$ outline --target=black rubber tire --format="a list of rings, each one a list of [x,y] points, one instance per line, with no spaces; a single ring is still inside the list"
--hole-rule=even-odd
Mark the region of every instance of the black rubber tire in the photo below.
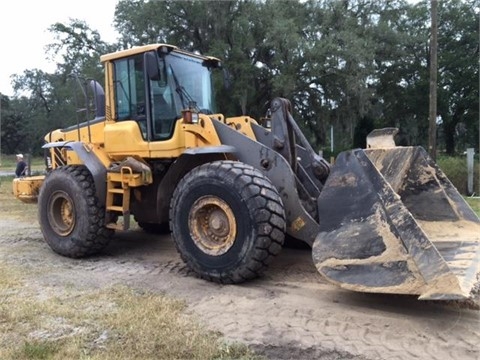
[[[64,166],[51,171],[45,180],[41,188],[38,200],[39,222],[45,240],[52,250],[61,255],[73,258],[79,258],[97,253],[107,246],[114,231],[105,227],[105,212],[104,207],[99,205],[95,192],[94,181],[88,169],[84,166]]]
[[[170,233],[169,223],[167,222],[159,224],[158,223],[138,222],[137,222],[140,228],[142,228],[146,233],[153,234],[166,234]]]
[[[233,161],[217,161],[199,166],[191,171],[182,179],[174,192],[170,207],[170,226],[177,250],[186,265],[202,278],[212,281],[226,284],[239,283],[260,276],[272,260],[282,249],[286,227],[284,207],[279,194],[271,182],[261,172],[249,165]],[[221,254],[210,254],[201,249],[194,240],[195,229],[191,229],[189,222],[193,215],[195,204],[206,198],[220,199],[230,210],[236,230],[231,232],[231,246]]]

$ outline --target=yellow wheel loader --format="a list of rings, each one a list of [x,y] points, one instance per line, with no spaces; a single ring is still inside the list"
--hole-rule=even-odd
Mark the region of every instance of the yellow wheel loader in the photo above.
[[[127,230],[132,216],[146,232],[170,231],[184,263],[202,278],[221,283],[239,283],[259,276],[282,248],[285,234],[312,247],[314,265],[326,279],[346,289],[364,292],[415,294],[421,299],[467,299],[475,288],[480,265],[480,220],[438,167],[421,147],[396,147],[394,141],[395,129],[381,129],[369,134],[367,149],[357,149],[340,154],[332,166],[314,151],[292,117],[291,104],[280,97],[271,101],[267,128],[249,116],[225,117],[216,111],[210,72],[220,64],[218,59],[187,52],[167,44],[152,44],[101,56],[105,71],[105,89],[93,80],[89,82],[90,105],[96,112],[86,122],[50,132],[45,138],[47,175],[14,179],[13,186],[16,197],[24,202],[38,202],[40,227],[46,242],[57,253],[74,259],[99,252],[107,245],[114,231]]]

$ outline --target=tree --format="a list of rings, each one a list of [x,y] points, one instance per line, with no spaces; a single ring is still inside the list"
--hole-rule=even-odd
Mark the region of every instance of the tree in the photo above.
[[[1,135],[1,147],[0,151],[7,154],[11,154],[27,150],[28,140],[25,135],[26,134],[27,124],[21,112],[15,106],[15,100],[11,100],[6,96],[0,95],[1,104],[0,105],[1,114],[0,115],[2,123],[0,137]]]
[[[86,78],[93,78],[103,84],[103,69],[99,60],[101,54],[114,50],[116,47],[101,41],[98,32],[90,29],[83,21],[71,20],[70,24],[54,23],[49,30],[54,33],[55,41],[47,46],[47,53],[57,60],[57,68],[54,73],[47,73],[38,69],[30,69],[13,76],[13,87],[16,93],[24,94],[11,102],[16,105],[15,119],[21,118],[22,123],[26,124],[19,136],[22,141],[21,147],[29,147],[28,151],[39,151],[44,141],[39,134],[46,134],[53,129],[65,127],[87,119],[84,114],[77,113],[78,108],[84,107],[84,99],[72,74],[78,74]]]
[[[71,19],[69,23],[65,24],[61,23],[55,23],[50,26],[49,30],[54,36],[55,41],[46,47],[47,53],[53,58],[57,58],[57,67],[56,74],[61,75],[65,77],[73,73],[83,74],[85,76],[101,80],[103,69],[99,59],[101,55],[118,50],[118,46],[108,44],[102,40],[97,30],[92,30],[83,20]]]
[[[437,123],[437,54],[438,12],[437,14],[438,4],[437,0],[430,0],[431,4],[431,26],[430,49],[430,74],[429,109],[429,129],[428,148],[430,156],[435,160],[436,158],[436,142],[437,132],[436,130],[437,126],[436,121]]]
[[[467,1],[453,0],[446,2],[439,2],[439,14],[440,18],[439,25],[439,76],[439,114],[442,120],[443,133],[445,138],[445,149],[448,154],[452,154],[458,151],[464,151],[466,147],[473,147],[478,146],[479,92],[478,42],[479,34],[479,14],[480,4],[479,0]],[[457,148],[458,129],[465,127],[465,135],[462,148]]]
[[[222,88],[223,77],[221,72],[216,73],[217,101],[222,112],[227,116],[246,114],[258,119],[266,113],[269,101],[278,96],[292,100],[294,117],[315,149],[329,148],[329,127],[334,126],[336,151],[362,145],[365,133],[372,127],[394,126],[400,128],[401,145],[427,145],[428,135],[429,39],[429,8],[426,0],[413,5],[403,0],[380,1],[362,0],[321,0],[287,1],[260,0],[202,1],[175,1],[119,0],[115,12],[115,24],[120,36],[118,44],[107,44],[84,22],[74,19],[67,23],[53,23],[50,29],[55,35],[55,41],[48,46],[48,53],[58,65],[54,73],[46,73],[34,68],[14,77],[14,87],[20,95],[10,101],[10,122],[28,124],[25,130],[35,129],[36,135],[79,122],[74,90],[70,74],[74,73],[103,82],[103,70],[99,60],[99,55],[141,44],[167,42],[184,49],[218,57],[222,60],[232,85],[228,91]],[[439,148],[452,154],[478,142],[478,19],[479,0],[453,0],[439,3],[438,80]]]
[[[262,3],[248,0],[238,1],[178,1],[168,0],[159,2],[142,0],[132,1],[121,0],[116,6],[115,25],[120,34],[120,41],[124,47],[151,42],[167,42],[188,50],[219,57],[229,72],[233,84],[229,92],[219,91],[217,99],[225,114],[249,114],[256,115],[264,110],[265,98],[261,95],[269,91],[266,82],[266,71],[258,66],[258,58],[264,54],[255,45],[265,38],[265,28],[262,24],[263,14]],[[221,79],[217,79],[217,90],[220,86]]]
[[[377,92],[380,101],[383,105],[382,125],[395,126],[400,128],[402,143],[406,145],[420,145],[427,146],[428,133],[429,53],[429,2],[423,1],[415,5],[407,5],[395,15],[390,14],[388,23],[396,33],[391,52],[392,56],[384,57],[382,61],[377,60],[379,81]],[[463,122],[466,130],[466,142],[473,146],[479,137],[475,125],[478,118],[478,18],[479,0],[467,1],[454,0],[446,2],[439,2],[438,43],[438,78],[437,113],[440,117],[438,147],[450,154],[455,153],[456,132],[457,124]]]

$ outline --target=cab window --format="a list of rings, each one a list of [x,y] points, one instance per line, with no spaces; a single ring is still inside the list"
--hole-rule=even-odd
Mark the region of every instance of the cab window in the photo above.
[[[141,54],[133,57],[118,60],[114,63],[115,89],[116,120],[145,120],[146,115],[145,110],[145,105],[146,101],[145,96],[145,92],[143,66],[143,59]]]

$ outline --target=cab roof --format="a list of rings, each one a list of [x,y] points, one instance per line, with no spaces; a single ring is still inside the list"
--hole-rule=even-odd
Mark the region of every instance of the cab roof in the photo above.
[[[185,51],[180,49],[173,45],[161,43],[151,44],[140,46],[134,47],[130,49],[118,51],[100,56],[100,61],[103,62],[130,56],[158,49],[164,47],[167,52],[175,52],[183,54],[200,59],[204,60],[213,61],[220,63],[219,59],[214,57],[202,55]]]

